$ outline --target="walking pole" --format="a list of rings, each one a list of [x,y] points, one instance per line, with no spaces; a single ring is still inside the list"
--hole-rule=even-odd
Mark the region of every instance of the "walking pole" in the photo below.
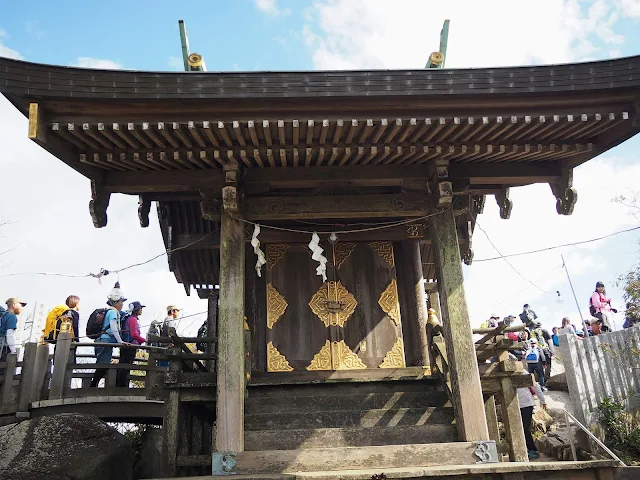
[[[584,319],[580,308],[570,276],[563,256],[561,253],[561,258],[563,262],[563,266],[565,270],[568,279],[577,308],[580,316],[584,331],[584,336],[587,337],[588,335],[588,329]]]

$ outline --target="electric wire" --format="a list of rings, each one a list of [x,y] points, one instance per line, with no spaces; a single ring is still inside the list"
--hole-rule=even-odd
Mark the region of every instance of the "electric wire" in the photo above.
[[[524,280],[539,290],[544,293],[552,293],[543,289],[527,278],[522,275],[502,254],[497,247],[493,242],[485,230],[476,222],[476,227],[480,229],[480,230],[485,236],[491,245],[500,256],[499,258],[501,258],[510,266],[513,271],[517,274]]]
[[[603,236],[587,240],[574,242],[542,248],[540,249],[516,253],[481,259],[474,259],[474,262],[480,262],[489,261],[513,257],[517,256],[521,256],[539,253],[561,248],[581,245],[598,241],[621,234],[639,230],[640,226],[619,231]]]

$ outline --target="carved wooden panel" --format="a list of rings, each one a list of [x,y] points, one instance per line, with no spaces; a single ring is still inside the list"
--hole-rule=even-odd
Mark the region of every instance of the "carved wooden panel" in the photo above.
[[[398,298],[398,292],[393,247],[391,242],[372,242],[370,243],[358,243],[349,256],[344,260],[339,268],[330,268],[330,280],[339,281],[353,296],[357,302],[357,306],[343,328],[337,329],[332,341],[344,341],[345,345],[369,368],[379,368],[391,350],[395,350],[393,364],[400,365],[404,360],[403,344],[397,341],[402,339],[402,321]],[[333,249],[329,249],[329,254],[334,254]],[[385,364],[390,365],[391,359]]]

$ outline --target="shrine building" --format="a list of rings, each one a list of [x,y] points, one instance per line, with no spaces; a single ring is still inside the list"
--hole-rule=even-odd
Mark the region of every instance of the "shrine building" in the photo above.
[[[274,452],[320,451],[329,458],[342,448],[396,448],[422,445],[446,464],[455,463],[458,449],[435,450],[439,444],[462,445],[491,440],[465,294],[461,262],[472,265],[474,225],[487,200],[498,203],[503,220],[512,213],[511,188],[545,182],[556,201],[557,214],[570,216],[579,197],[572,183],[573,169],[640,132],[640,56],[588,63],[500,68],[295,72],[169,73],[71,68],[0,58],[0,92],[29,119],[28,138],[86,178],[91,187],[88,209],[96,228],[108,227],[109,196],[116,193],[138,196],[140,225],[147,228],[152,207],[157,212],[171,272],[187,291],[208,299],[217,343],[217,392],[215,425],[206,454],[232,452],[241,468],[243,455],[258,451],[262,474],[280,471],[270,463]],[[438,377],[426,328],[429,307],[441,317],[450,382]]]

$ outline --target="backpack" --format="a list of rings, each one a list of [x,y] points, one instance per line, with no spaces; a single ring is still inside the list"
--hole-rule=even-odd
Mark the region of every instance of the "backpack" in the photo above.
[[[121,328],[120,335],[123,342],[127,343],[131,343],[133,339],[132,338],[130,330],[128,323],[129,319],[134,315],[127,313],[122,313],[120,318],[121,322]]]
[[[106,329],[103,329],[103,325],[105,316],[108,310],[107,308],[101,308],[95,310],[89,317],[87,322],[86,333],[87,337],[94,340],[98,338],[102,335]]]
[[[589,302],[589,311],[590,313],[594,318],[597,314],[596,308],[593,304],[592,301],[592,297],[590,297]]]
[[[44,339],[49,343],[56,343],[57,336],[58,336],[62,321],[62,317],[65,316],[70,309],[67,305],[58,305],[51,310],[48,314],[46,318],[44,332]]]
[[[197,337],[199,338],[203,338],[207,336],[207,322],[205,321],[199,329],[197,333]],[[201,352],[205,352],[206,348],[206,343],[202,342],[198,342],[197,344],[196,342],[196,349]]]
[[[539,353],[537,348],[529,348],[527,351],[525,359],[526,359],[527,363],[531,363],[534,364],[539,362],[540,358]]]

